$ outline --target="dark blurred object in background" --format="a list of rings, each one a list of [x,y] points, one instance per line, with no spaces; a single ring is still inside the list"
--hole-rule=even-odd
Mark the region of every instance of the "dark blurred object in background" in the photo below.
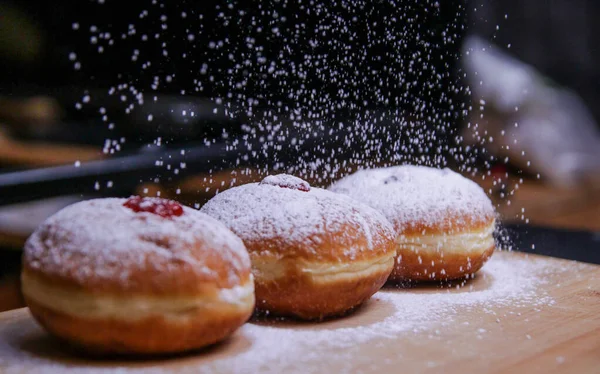
[[[583,98],[584,102],[594,115],[596,122],[600,122],[600,2],[593,0],[556,0],[550,1],[528,0],[490,0],[471,14],[472,25],[471,32],[493,42],[523,62],[530,65],[562,86],[572,89]]]
[[[575,92],[555,84],[532,67],[514,58],[497,46],[476,37],[469,37],[464,44],[464,66],[472,91],[473,106],[477,108],[470,113],[471,121],[463,130],[465,144],[481,146],[498,161],[513,165],[532,174],[539,174],[544,182],[560,188],[583,188],[600,186],[600,130],[590,111]]]
[[[600,52],[597,47],[600,42],[600,27],[596,21],[600,16],[600,5],[587,1],[554,1],[543,4],[537,1],[490,1],[482,6],[473,8],[471,14],[474,25],[470,32],[478,37],[470,36],[463,45],[464,66],[472,92],[473,110],[470,115],[470,125],[462,131],[467,145],[483,147],[498,163],[507,163],[554,187],[572,189],[594,189],[600,187],[600,71]]]

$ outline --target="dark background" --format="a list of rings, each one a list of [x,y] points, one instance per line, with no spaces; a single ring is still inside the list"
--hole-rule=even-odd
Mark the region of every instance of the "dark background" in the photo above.
[[[486,1],[484,6],[477,7],[477,11],[472,13],[470,17],[474,26],[472,31],[493,41],[517,58],[531,65],[557,83],[572,89],[581,96],[593,114],[598,124],[600,121],[600,2],[592,0],[551,0],[547,1],[531,0],[504,0],[502,1]],[[499,30],[495,29],[498,24]]]
[[[204,62],[225,81],[227,70],[240,61],[230,61],[225,54],[242,49],[248,36],[258,39],[255,44],[265,46],[264,56],[275,59],[286,48],[291,48],[284,57],[300,63],[306,54],[321,55],[332,67],[365,74],[365,81],[354,91],[361,92],[356,102],[367,100],[372,104],[378,104],[373,90],[382,81],[398,94],[402,93],[396,76],[385,77],[384,66],[393,67],[408,81],[417,79],[421,87],[406,87],[416,98],[428,81],[436,81],[431,72],[423,69],[408,70],[409,61],[416,60],[415,53],[422,52],[439,73],[455,70],[466,20],[466,6],[460,1],[445,1],[436,6],[430,1],[363,2],[362,6],[346,7],[340,2],[326,2],[321,13],[315,5],[304,6],[299,2],[259,1],[202,1],[179,1],[153,5],[151,0],[121,2],[108,0],[102,6],[93,1],[0,1],[4,7],[10,6],[21,11],[23,23],[10,25],[38,29],[35,39],[40,41],[35,56],[26,61],[15,56],[3,55],[1,81],[5,88],[18,92],[33,85],[45,87],[71,85],[107,87],[127,81],[148,87],[155,75],[176,74],[177,84],[161,86],[159,91],[177,94],[183,89],[190,88],[192,79],[204,79],[199,73]],[[96,53],[97,45],[90,43],[90,26],[97,26],[100,31],[109,31],[115,44],[102,54]],[[336,93],[339,85],[312,71],[301,83]],[[284,100],[282,79],[270,75],[264,87],[250,87],[249,91],[267,88]],[[356,20],[347,24],[357,33],[352,41],[336,32],[337,17]],[[308,40],[342,40],[353,49],[345,51],[323,42],[316,48],[308,48]],[[214,96],[226,94],[229,87],[207,81],[208,88],[201,95]],[[225,40],[226,51],[207,49],[207,40]],[[74,51],[83,62],[81,71],[75,71],[67,56]],[[169,56],[165,57],[159,43],[152,40],[155,33],[160,33],[160,43],[165,42]],[[392,46],[400,46],[402,61],[391,59]],[[267,30],[279,25],[285,37],[275,37]],[[136,35],[124,39],[120,36],[129,30],[129,24],[135,25]],[[435,87],[429,96],[438,100],[443,87]],[[158,15],[166,15],[168,28],[163,30]],[[140,49],[140,60],[131,62],[131,52]],[[142,70],[139,61],[151,60],[153,66]],[[285,80],[290,87],[300,83],[287,76]],[[378,69],[379,77],[367,75],[369,69]],[[302,32],[294,36],[293,29],[302,24]],[[142,10],[150,10],[150,16],[139,18]],[[197,39],[191,42],[185,36],[193,32]],[[150,41],[140,41],[143,33],[148,33]],[[354,66],[340,64],[340,60],[350,60]],[[225,26],[218,13],[231,21]],[[331,30],[319,29],[318,25],[331,26]],[[79,23],[79,29],[74,31],[72,27],[73,22]],[[258,19],[259,25],[250,25],[253,18]],[[236,4],[232,10],[226,7],[227,3]],[[396,15],[396,22],[385,19]],[[392,44],[397,39],[402,39],[402,44]],[[265,31],[255,32],[260,25]],[[443,31],[454,37],[442,36]]]
[[[600,6],[595,0],[554,0],[541,2],[537,0],[480,0],[471,2],[455,1],[442,1],[439,15],[419,21],[422,36],[433,44],[440,43],[439,31],[447,24],[456,24],[455,30],[462,36],[462,27],[492,40],[520,59],[531,64],[557,82],[576,90],[595,113],[596,119],[600,117],[597,92],[600,84],[600,24],[597,20],[600,12]],[[134,81],[144,79],[135,65],[131,63],[129,53],[106,53],[111,57],[90,59],[85,56],[95,56],[94,47],[89,41],[89,26],[109,27],[118,40],[118,30],[126,30],[129,23],[135,23],[139,32],[146,28],[150,30],[160,30],[160,23],[157,19],[138,20],[141,10],[151,8],[150,1],[129,1],[125,3],[108,0],[103,6],[91,1],[0,1],[3,12],[9,6],[21,10],[23,23],[19,25],[7,22],[6,17],[1,21],[7,29],[28,25],[40,32],[34,36],[40,45],[29,59],[3,53],[0,62],[0,82],[3,93],[14,94],[34,88],[71,85],[106,87],[127,79]],[[173,71],[178,73],[183,81],[197,75],[199,61],[180,60],[176,56],[189,49],[191,44],[185,40],[186,30],[201,23],[190,21],[184,23],[170,22],[167,40],[171,57],[165,60],[158,49],[142,48],[148,59],[158,62],[145,76]],[[196,2],[177,1],[163,6],[164,13],[172,19],[183,10],[191,14],[197,11],[207,15],[202,22],[205,26],[203,34],[216,36],[241,26],[239,20],[227,30],[210,30],[211,16],[215,14],[216,1]],[[425,2],[400,1],[395,10],[383,5],[360,21],[364,24],[373,23],[382,13],[391,12],[425,14],[424,9],[432,7]],[[75,50],[86,62],[77,73],[67,55]],[[119,48],[128,52],[137,42],[133,39],[120,43]],[[419,47],[410,39],[406,47],[407,56]],[[178,92],[180,88],[174,85],[170,87],[161,87],[163,91]],[[256,3],[243,1],[245,8],[256,9]],[[76,32],[72,30],[72,22],[80,23],[80,30]],[[289,6],[286,11],[289,15],[301,13]],[[21,35],[21,42],[24,46],[36,44],[23,42],[29,35]],[[457,13],[468,18],[463,26]],[[384,59],[376,64],[390,63]],[[191,45],[198,55],[197,45]],[[364,44],[364,40],[358,40],[357,45]],[[273,50],[280,46],[272,43]],[[1,38],[12,34],[2,33]],[[373,84],[365,81],[365,87]],[[311,19],[302,19],[310,24]],[[424,31],[429,29],[434,36]],[[454,45],[445,45],[450,50]]]
[[[470,99],[462,90],[462,74],[458,62],[461,42],[467,33],[476,33],[499,45],[512,55],[533,66],[559,84],[572,89],[580,95],[600,124],[600,53],[599,49],[600,25],[597,21],[600,8],[593,0],[555,0],[543,2],[535,0],[511,0],[441,1],[437,7],[433,1],[397,1],[395,5],[384,2],[361,8],[347,8],[331,1],[327,13],[309,12],[291,4],[284,7],[280,2],[243,1],[239,2],[207,1],[199,2],[183,1],[152,4],[151,0],[122,2],[107,0],[103,5],[93,1],[26,1],[0,1],[0,11],[4,13],[0,45],[16,43],[21,53],[7,52],[0,54],[0,90],[3,95],[15,96],[48,93],[58,98],[68,111],[66,119],[93,121],[98,119],[97,106],[89,111],[74,110],[73,104],[89,91],[100,90],[104,96],[108,88],[124,83],[132,83],[140,92],[213,98],[233,93],[246,97],[261,97],[263,106],[270,107],[278,100],[293,107],[319,107],[337,101],[338,116],[352,117],[366,108],[399,107],[406,118],[430,118],[440,113],[450,114],[442,123],[430,125],[439,145],[448,143],[464,118],[459,107]],[[349,87],[342,79],[335,81],[315,70],[309,70],[305,76],[260,74],[261,79],[249,79],[244,89],[234,89],[233,82],[243,74],[232,67],[243,58],[244,37],[251,35],[265,46],[264,55],[272,61],[294,37],[276,38],[266,31],[259,35],[248,27],[250,17],[255,16],[266,30],[279,25],[264,13],[286,18],[284,30],[304,23],[305,31],[284,57],[288,61],[301,62],[307,53],[319,55],[343,74],[362,76],[362,80],[350,89],[353,94],[341,102],[338,92]],[[315,49],[307,48],[306,39],[345,39],[333,29],[329,34],[318,34],[315,26],[319,24],[335,24],[335,19],[326,19],[331,12],[348,19],[359,14],[358,21],[353,24],[358,37],[346,44],[353,47],[347,52],[323,43]],[[109,46],[101,39],[98,44],[90,43],[90,26],[110,32],[115,45]],[[226,48],[234,53],[233,61],[222,51],[206,48],[206,40],[226,40]],[[409,71],[416,52],[422,54],[433,69],[426,70],[419,65]],[[99,144],[102,140],[75,135],[68,140]],[[310,101],[305,93],[313,88],[323,100]],[[136,35],[121,39],[120,35],[128,32],[130,23],[135,25]],[[76,70],[68,55],[75,53],[82,69]],[[385,40],[391,34],[404,42],[398,45]],[[157,14],[166,15],[168,28],[164,30]],[[217,15],[222,12],[231,20],[226,27]],[[397,15],[397,22],[383,22],[383,16]],[[204,62],[210,67],[207,75],[198,74]],[[132,61],[131,56],[134,49],[140,50],[138,61]],[[7,17],[6,9],[19,11],[16,17]],[[160,85],[152,89],[154,77],[161,77]],[[140,19],[140,12],[150,9],[150,16]],[[373,35],[382,37],[383,42],[372,43]],[[152,61],[151,67],[141,68],[142,61]],[[162,41],[167,44],[168,56],[163,55]],[[152,39],[153,33],[160,33],[160,43]],[[150,41],[142,42],[140,36],[148,33]],[[175,75],[170,83],[165,82],[165,75]],[[195,33],[195,41],[187,40],[188,33]],[[103,54],[97,52],[98,45],[106,46]],[[414,110],[424,102],[426,111]],[[130,141],[147,142],[147,136]],[[298,92],[294,98],[287,97],[288,92]],[[378,75],[369,74],[369,69],[377,69]],[[227,3],[235,4],[234,10],[228,10]],[[238,16],[240,8],[246,11],[245,16]],[[202,81],[201,92],[194,80]],[[74,21],[79,25],[79,30],[72,30]],[[450,38],[442,35],[443,31],[456,37]],[[398,83],[398,76],[404,77],[404,83]],[[98,138],[105,137],[106,133],[99,131]],[[130,135],[122,125],[123,135]],[[114,120],[129,121],[118,116]],[[180,17],[186,11],[186,20]]]
[[[130,82],[139,92],[214,98],[231,96],[234,103],[239,95],[242,107],[246,97],[258,98],[264,107],[273,108],[278,101],[292,108],[332,108],[340,118],[355,116],[370,108],[398,108],[404,117],[422,119],[438,116],[444,117],[430,130],[438,134],[440,144],[447,140],[455,122],[462,116],[460,104],[465,102],[458,62],[467,16],[466,5],[459,1],[412,1],[352,2],[360,5],[347,7],[343,2],[323,2],[322,12],[317,5],[297,5],[302,2],[254,1],[182,1],[153,4],[150,0],[121,2],[108,0],[103,5],[90,1],[62,1],[24,1],[2,2],[22,11],[24,22],[13,26],[21,28],[26,24],[38,30],[34,39],[39,43],[27,59],[4,55],[0,63],[0,84],[5,94],[14,95],[49,92],[63,100],[69,109],[88,90],[103,89]],[[244,80],[246,71],[235,66],[246,58],[256,58],[245,49],[247,36],[255,39],[255,44],[264,46],[263,55],[266,59],[283,61],[279,67],[287,74],[273,74],[253,67],[244,87],[236,89],[235,82]],[[102,40],[95,44],[90,43],[92,25],[111,33],[112,47]],[[305,65],[303,75],[293,73],[309,54],[316,57],[328,69]],[[220,49],[206,48],[209,40],[225,40],[225,47]],[[75,53],[82,69],[76,71],[68,55]],[[128,33],[130,23],[134,24],[136,33],[122,40],[121,35]],[[159,15],[166,15],[168,28],[163,30]],[[340,19],[348,21],[349,33],[340,27]],[[282,29],[280,38],[268,31],[274,27]],[[139,60],[131,61],[132,52],[139,48]],[[331,111],[317,110],[319,116],[331,116]],[[200,74],[202,63],[208,64],[207,74]],[[139,18],[142,10],[149,10],[150,16]],[[318,46],[311,48],[309,40],[319,40]],[[160,84],[153,88],[154,78],[160,76]],[[151,67],[142,67],[143,61],[152,61]],[[143,33],[148,33],[149,41],[140,40]],[[106,48],[101,55],[97,51],[99,44]],[[68,114],[81,117],[81,111],[72,111]],[[72,22],[78,22],[79,30],[73,30]],[[195,41],[187,38],[189,32],[195,34]],[[307,94],[312,90],[316,93],[316,99]],[[171,75],[171,82],[165,82],[166,75]],[[232,10],[227,7],[228,3],[236,4]],[[153,38],[155,33],[160,33],[160,40]],[[256,32],[259,26],[266,32]]]

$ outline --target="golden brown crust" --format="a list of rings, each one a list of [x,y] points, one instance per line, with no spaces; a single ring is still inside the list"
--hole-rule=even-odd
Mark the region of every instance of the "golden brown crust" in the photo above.
[[[261,255],[275,256],[280,259],[305,260],[311,262],[333,263],[338,262],[361,262],[379,258],[387,253],[395,252],[395,241],[386,230],[379,227],[373,229],[371,233],[374,245],[369,245],[369,240],[361,228],[351,223],[346,223],[339,226],[338,230],[318,233],[306,239],[311,241],[296,242],[284,237],[252,239],[245,239],[244,243],[249,253]],[[348,248],[354,249],[349,255]]]
[[[444,280],[449,280],[463,278],[478,271],[493,254],[495,246],[492,246],[487,249],[479,253],[466,254],[462,252],[436,252],[430,251],[417,253],[410,251],[403,251],[400,261],[396,261],[395,266],[389,278],[389,282],[421,281]]]
[[[394,222],[394,219],[391,220],[398,235],[412,236],[425,235],[435,235],[454,234],[465,233],[483,230],[493,224],[496,218],[493,214],[482,216],[477,216],[465,214],[453,213],[448,213],[441,222],[439,222],[434,226],[424,221],[415,220],[410,222],[410,224]]]
[[[381,288],[388,278],[391,268],[374,273],[366,277],[359,277],[349,280],[344,280],[326,284],[315,284],[308,275],[297,272],[288,271],[284,277],[271,281],[262,281],[257,279],[255,283],[256,297],[256,308],[261,311],[266,311],[270,314],[295,317],[310,320],[342,315],[361,304],[368,299]]]
[[[91,275],[85,278],[85,282],[75,275],[77,271],[77,261],[73,260],[60,272],[53,272],[32,268],[29,262],[23,260],[23,272],[27,272],[33,276],[67,289],[84,290],[93,294],[102,294],[116,296],[138,295],[167,296],[190,296],[199,295],[225,288],[231,288],[247,282],[251,274],[250,267],[238,271],[239,283],[234,282],[235,278],[227,276],[229,268],[226,264],[211,260],[218,257],[217,253],[208,251],[196,253],[206,253],[205,263],[210,263],[210,271],[205,274],[194,271],[189,264],[180,264],[174,267],[171,271],[163,272],[151,267],[130,272],[127,285],[118,279],[105,279]]]
[[[26,298],[27,303],[32,314],[41,325],[54,335],[83,348],[87,351],[94,354],[160,354],[180,352],[199,349],[218,342],[226,338],[249,319],[252,309],[241,310],[237,313],[215,313],[209,316],[203,311],[180,321],[157,317],[148,318],[138,321],[120,321],[104,319],[94,320],[75,317],[49,309]]]

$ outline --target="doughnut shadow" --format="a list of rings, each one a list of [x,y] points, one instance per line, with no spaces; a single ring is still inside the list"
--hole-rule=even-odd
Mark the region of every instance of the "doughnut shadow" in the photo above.
[[[417,282],[411,281],[395,282],[389,281],[384,285],[383,290],[389,291],[398,290],[407,291],[415,293],[460,293],[476,291],[482,291],[490,288],[494,281],[494,277],[489,273],[483,270],[466,279],[466,278],[453,280],[435,281],[423,281]]]
[[[187,360],[197,362],[201,360],[211,360],[243,353],[251,347],[251,341],[241,333],[237,333],[223,341],[197,350],[191,350],[186,352],[167,354],[140,355],[122,354],[112,354],[93,353],[41,331],[36,334],[28,334],[13,342],[16,349],[36,358],[55,362],[66,366],[71,366],[95,368],[113,368],[125,366],[131,368],[147,368],[154,367],[158,364],[165,365],[173,364],[180,365]]]
[[[288,317],[273,316],[263,312],[255,312],[249,323],[259,326],[301,330],[312,330],[316,331],[321,330],[333,330],[371,325],[382,321],[395,313],[396,309],[393,303],[375,298],[371,298],[364,303],[356,307],[340,316],[327,318],[320,320],[304,320]]]

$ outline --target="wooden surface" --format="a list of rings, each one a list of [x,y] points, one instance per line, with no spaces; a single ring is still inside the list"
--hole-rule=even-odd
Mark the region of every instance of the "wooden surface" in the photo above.
[[[0,312],[20,308],[24,305],[24,301],[20,291],[20,280],[18,274],[11,274],[0,278]]]
[[[355,337],[357,331],[383,320],[390,313],[388,304],[379,300],[372,301],[347,317],[318,324],[255,321],[240,330],[227,342],[199,353],[168,358],[104,360],[84,358],[48,336],[36,325],[26,308],[0,313],[0,372],[30,373],[75,371],[128,373],[133,372],[194,372],[213,371],[224,372],[227,366],[237,372],[254,372],[260,365],[261,371],[284,372],[433,372],[456,373],[484,372],[507,373],[598,373],[600,369],[600,266],[590,265],[543,257],[504,252],[496,254],[492,261],[518,261],[522,263],[543,264],[541,284],[535,287],[533,298],[497,303],[485,300],[482,304],[453,308],[453,318],[432,321],[426,329],[393,333],[393,337],[374,337],[343,348],[329,347],[321,340],[297,352],[291,347],[276,357],[266,355],[263,363],[260,354],[248,358],[254,344],[260,344],[256,335],[247,334],[250,330],[271,334],[275,330],[291,338],[272,342],[272,348],[293,341],[293,333],[298,330],[332,332]],[[466,292],[485,293],[487,288],[498,288],[502,277],[492,276],[485,267],[482,274],[461,288],[420,287],[382,292],[411,292],[434,298],[445,292],[446,298],[461,297]],[[552,300],[542,306],[535,304],[538,296]],[[225,366],[214,366],[221,361]]]
[[[16,140],[4,134],[0,130],[0,164],[15,165],[34,168],[67,165],[71,165],[78,161],[83,162],[101,159],[104,155],[99,147],[91,146],[78,146],[70,144],[57,144],[39,141],[35,142],[29,141],[25,142]]]
[[[513,177],[507,180],[506,198],[502,199],[496,194],[492,194],[492,198],[504,222],[517,222],[566,229],[600,231],[600,186],[583,186],[576,188],[558,188],[536,180],[526,180],[520,185],[517,178]],[[479,178],[473,179],[487,191],[493,190],[493,182],[491,178],[483,179]]]

